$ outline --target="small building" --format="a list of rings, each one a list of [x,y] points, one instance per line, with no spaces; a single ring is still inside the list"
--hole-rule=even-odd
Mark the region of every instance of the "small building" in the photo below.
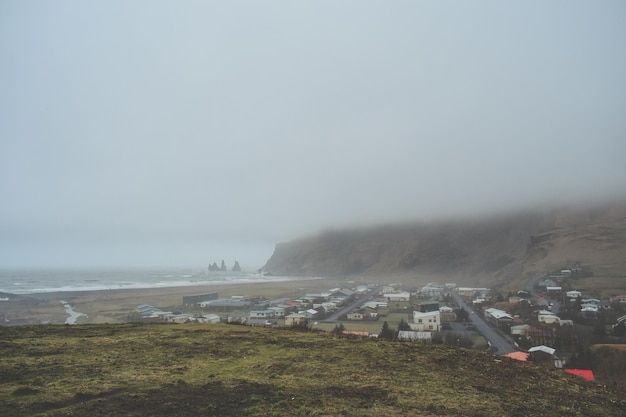
[[[431,341],[431,337],[432,333],[427,331],[398,331],[398,340],[403,341],[416,341],[427,342]]]
[[[556,350],[544,345],[532,347],[528,350],[529,356],[529,360],[533,362],[533,363],[542,364],[553,366],[554,357]]]
[[[560,323],[560,319],[558,316],[550,314],[543,314],[538,316],[538,321],[541,322],[548,324],[556,323]]]
[[[216,300],[219,298],[217,293],[211,293],[207,294],[183,296],[182,297],[182,304],[187,307],[197,307],[199,302],[205,301]]]
[[[293,314],[286,315],[285,318],[285,326],[289,327],[302,324],[306,321],[306,318],[304,314],[298,313],[291,313]]]
[[[547,286],[546,289],[547,293],[552,294],[556,294],[561,293],[562,289],[562,287],[558,286]]]
[[[521,324],[523,325],[511,326],[510,331],[511,335],[515,335],[525,337],[527,332],[527,330],[531,328],[531,326],[527,324]]]
[[[566,296],[571,299],[575,299],[580,298],[582,297],[582,293],[579,291],[574,290],[566,292]]]
[[[394,293],[388,293],[384,294],[384,296],[387,300],[389,302],[405,302],[410,300],[410,293],[406,292],[398,292]]]
[[[356,311],[354,311],[347,314],[346,318],[349,320],[364,320],[364,315],[361,309]]]
[[[440,299],[446,291],[446,286],[436,283],[430,283],[420,289],[420,293],[425,297],[433,299]]]
[[[626,304],[626,295],[616,295],[618,296],[614,296],[610,297],[610,304],[613,305],[622,305]]]
[[[275,311],[270,309],[265,309],[267,310],[253,310],[248,313],[250,319],[273,319],[275,316]]]
[[[455,321],[457,317],[455,312],[453,308],[446,306],[441,306],[439,309],[440,313],[441,323],[448,323],[453,322]]]
[[[434,301],[430,300],[432,301],[421,301],[419,302],[417,310],[421,312],[425,312],[434,311],[440,310],[438,301]]]
[[[202,323],[220,323],[221,319],[219,315],[215,314],[206,314],[200,317],[194,317],[195,321]]]
[[[413,323],[409,323],[409,325],[413,331],[438,331],[441,320],[439,311],[427,312],[421,312],[413,311]]]
[[[494,308],[489,308],[484,311],[485,318],[489,320],[497,326],[501,327],[505,325],[509,325],[513,321],[513,317],[508,313],[506,311]]]

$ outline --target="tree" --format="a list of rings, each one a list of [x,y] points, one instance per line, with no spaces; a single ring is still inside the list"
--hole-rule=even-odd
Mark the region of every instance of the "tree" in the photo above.
[[[384,340],[393,340],[394,336],[394,333],[389,326],[386,320],[383,324],[379,337],[380,338]]]
[[[402,319],[401,319],[398,325],[398,331],[410,331],[411,329],[410,325]]]
[[[331,332],[331,334],[336,335],[342,335],[345,330],[346,330],[344,325],[345,324],[341,323],[337,325],[336,325]]]

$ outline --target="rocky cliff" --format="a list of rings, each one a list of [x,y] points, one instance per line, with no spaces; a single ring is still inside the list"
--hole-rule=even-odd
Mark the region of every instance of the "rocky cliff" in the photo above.
[[[563,208],[495,216],[488,218],[432,223],[404,223],[366,228],[327,231],[317,235],[279,244],[263,269],[276,274],[303,276],[388,275],[399,276],[422,276],[426,279],[453,279],[459,282],[485,283],[490,285],[501,284],[523,276],[573,262],[598,263],[626,268],[626,203],[615,203],[596,207],[575,209]]]

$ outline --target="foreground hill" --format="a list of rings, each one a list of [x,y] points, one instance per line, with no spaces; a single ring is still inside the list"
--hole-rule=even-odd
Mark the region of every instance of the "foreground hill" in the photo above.
[[[350,275],[403,275],[422,276],[426,280],[447,280],[496,286],[552,268],[558,268],[575,263],[581,263],[588,267],[601,269],[603,273],[625,275],[626,265],[626,203],[614,203],[595,207],[574,209],[566,208],[528,212],[483,218],[424,224],[400,224],[358,229],[328,231],[318,235],[278,244],[263,270],[282,275],[327,276]]]
[[[169,325],[126,324],[120,325],[46,326],[0,327],[0,411],[7,416],[260,416],[326,415],[379,416],[435,415],[442,416],[625,416],[626,402],[620,393],[565,373],[478,352],[426,344],[336,339],[328,334],[222,325]]]

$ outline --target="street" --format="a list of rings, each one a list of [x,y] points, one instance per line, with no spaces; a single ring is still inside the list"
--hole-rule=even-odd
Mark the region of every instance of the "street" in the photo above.
[[[468,306],[466,306],[461,296],[457,293],[452,293],[453,298],[461,308],[465,309],[468,313],[470,321],[476,327],[477,331],[483,335],[489,342],[495,354],[502,355],[513,352],[518,351],[518,349],[501,336],[492,326],[483,320],[483,318],[478,315]]]
[[[335,322],[340,317],[348,313],[354,309],[358,306],[363,304],[370,300],[376,296],[380,293],[381,288],[377,286],[377,287],[372,288],[370,292],[365,295],[355,299],[353,302],[332,314],[325,319],[319,322]]]

